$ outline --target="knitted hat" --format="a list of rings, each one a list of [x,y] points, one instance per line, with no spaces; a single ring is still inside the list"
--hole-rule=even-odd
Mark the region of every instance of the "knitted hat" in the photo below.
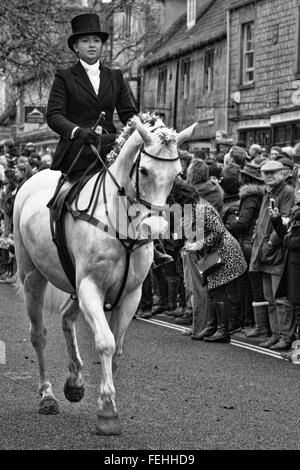
[[[235,194],[239,192],[240,184],[240,180],[235,177],[229,176],[221,178],[221,183],[220,183],[223,190],[226,194]]]
[[[283,166],[284,168],[288,169],[293,170],[294,166],[294,163],[290,158],[282,157],[281,158],[277,158],[276,161],[280,162]]]
[[[239,166],[233,163],[225,166],[222,171],[221,186],[225,193],[229,194],[233,194],[238,193],[240,185],[240,177],[241,171]]]
[[[230,164],[224,166],[224,167],[222,170],[222,177],[232,176],[233,177],[239,178],[241,170],[239,166],[234,163],[230,163]]]

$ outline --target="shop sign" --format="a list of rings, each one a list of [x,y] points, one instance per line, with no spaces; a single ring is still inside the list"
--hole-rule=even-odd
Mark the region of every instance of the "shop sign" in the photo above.
[[[300,120],[300,111],[291,111],[293,112],[288,112],[276,115],[271,116],[270,120],[271,124],[277,124],[283,122],[291,121],[296,120]]]
[[[198,117],[198,121],[214,121],[214,109],[212,108],[210,109],[200,109],[199,112]]]
[[[254,128],[263,128],[270,127],[270,120],[268,119],[253,119],[255,120],[250,120],[240,121],[237,126],[237,129],[243,129],[247,128],[251,129]]]
[[[25,123],[39,123],[41,124],[45,122],[45,106],[26,106],[24,107],[25,115]]]

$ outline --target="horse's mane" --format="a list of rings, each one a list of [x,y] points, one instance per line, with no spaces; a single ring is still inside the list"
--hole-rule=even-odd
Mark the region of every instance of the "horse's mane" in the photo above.
[[[113,148],[107,156],[107,161],[110,165],[115,161],[120,151],[124,144],[133,132],[134,132],[135,128],[131,125],[131,119],[122,130],[120,134],[116,140]],[[161,139],[162,145],[163,145],[169,148],[176,144],[176,131],[172,129],[166,127],[162,127],[157,129],[157,136]],[[147,113],[139,113],[139,118],[143,124],[149,124],[150,127],[154,127],[157,122],[162,119],[155,113],[145,112]]]

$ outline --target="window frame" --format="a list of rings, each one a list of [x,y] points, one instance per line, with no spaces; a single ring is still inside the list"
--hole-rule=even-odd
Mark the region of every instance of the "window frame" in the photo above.
[[[252,20],[241,23],[241,85],[246,86],[253,85],[255,81],[255,43],[254,39],[255,33],[255,21],[253,20]],[[247,48],[247,44],[250,42],[247,37],[247,28],[250,26],[252,29],[252,36],[251,38],[252,48],[250,49]],[[251,53],[252,57],[253,63],[252,67],[247,67],[247,60]],[[248,79],[246,74],[253,73],[253,79]]]
[[[191,61],[190,57],[188,57],[181,60],[181,96],[183,100],[188,100],[190,93],[190,79]],[[185,66],[187,66],[186,71],[187,69],[188,73],[185,73],[185,69],[184,71]]]
[[[204,95],[207,95],[214,91],[214,67],[215,49],[213,48],[209,48],[211,49],[207,49],[204,53],[204,74],[203,87],[203,91]],[[211,74],[209,74],[209,70],[211,70]]]
[[[167,66],[163,66],[158,69],[157,94],[157,105],[165,105],[166,101],[167,93],[167,88],[168,70]]]

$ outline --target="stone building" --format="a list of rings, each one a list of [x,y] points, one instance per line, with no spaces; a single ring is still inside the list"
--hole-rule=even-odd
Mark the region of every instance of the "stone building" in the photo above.
[[[90,12],[99,14],[102,29],[109,32],[109,40],[105,43],[102,56],[103,62],[110,66],[121,67],[137,106],[139,106],[139,66],[144,57],[145,43],[149,44],[158,38],[160,31],[164,31],[167,24],[177,17],[177,10],[182,11],[182,5],[186,4],[186,0],[127,0],[98,1],[90,0],[66,0],[65,4],[66,16],[61,37],[62,44],[66,44],[66,38],[71,32],[70,19],[77,14]],[[45,112],[51,84],[54,77],[54,71],[47,76],[45,80],[37,80],[34,74],[25,74],[12,83],[2,83],[0,65],[0,142],[1,140],[1,124],[7,135],[12,135],[16,143],[34,142],[39,153],[53,152],[59,137],[49,129],[45,121]],[[66,64],[57,63],[57,67],[65,68],[71,65],[76,59],[66,46]],[[1,100],[4,88],[14,97],[12,99]],[[176,7],[171,10],[170,5]]]
[[[229,0],[228,4],[229,44],[230,69],[229,86],[229,93],[234,103],[234,108],[229,108],[230,133],[236,138],[245,140],[248,146],[255,142],[259,143],[266,147],[273,145],[292,145],[300,141],[300,57],[299,20],[300,0],[258,0],[254,1],[238,0]]]
[[[227,105],[226,86],[226,2],[219,0],[194,1],[188,0],[186,4],[187,9],[171,26],[162,37],[160,41],[148,52],[142,68],[142,91],[141,108],[160,113],[168,126],[172,126],[178,131],[198,120],[200,125],[198,133],[195,137],[194,141],[189,143],[189,149],[201,148],[211,149],[213,145],[215,134],[217,130],[226,128]]]

